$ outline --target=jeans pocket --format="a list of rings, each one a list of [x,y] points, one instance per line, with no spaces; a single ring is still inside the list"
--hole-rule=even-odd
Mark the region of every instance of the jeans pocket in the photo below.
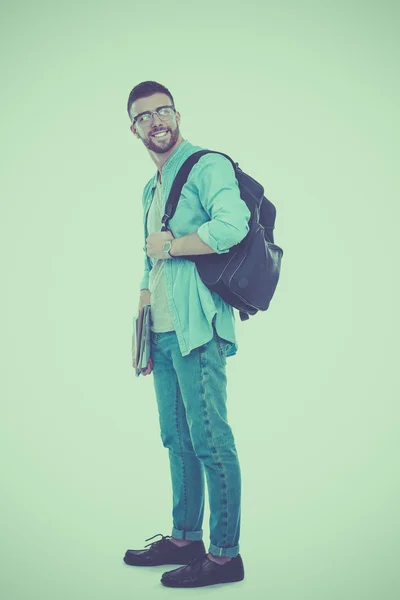
[[[215,337],[219,355],[223,366],[226,366],[227,360],[226,352],[227,346],[225,340],[219,337],[219,336],[215,330]]]

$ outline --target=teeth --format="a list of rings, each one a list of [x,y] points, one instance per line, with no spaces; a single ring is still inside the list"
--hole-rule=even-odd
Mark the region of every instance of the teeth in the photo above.
[[[168,132],[164,131],[153,135],[153,137],[163,137],[165,134],[166,136],[166,133]]]

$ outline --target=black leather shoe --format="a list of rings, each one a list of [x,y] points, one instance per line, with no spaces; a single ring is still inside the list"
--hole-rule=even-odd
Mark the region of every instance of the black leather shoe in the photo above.
[[[181,547],[170,541],[170,536],[164,536],[160,533],[155,535],[161,535],[161,539],[144,547],[150,546],[149,550],[127,550],[124,558],[124,562],[129,565],[140,566],[151,566],[167,564],[179,564],[184,565],[195,559],[204,555],[206,551],[202,540],[191,541],[191,543]],[[152,540],[155,536],[144,541]]]
[[[214,561],[210,560],[205,553],[203,557],[195,559],[185,566],[167,572],[162,575],[161,582],[164,586],[173,587],[197,587],[223,583],[240,581],[244,579],[244,569],[242,559],[239,554],[223,565],[219,565]]]

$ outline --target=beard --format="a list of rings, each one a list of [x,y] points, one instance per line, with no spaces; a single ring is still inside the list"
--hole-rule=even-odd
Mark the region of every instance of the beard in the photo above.
[[[166,131],[168,132],[164,138],[155,138],[149,134],[147,137],[141,138],[145,146],[150,150],[156,153],[161,154],[168,152],[176,143],[179,137],[179,125],[177,125],[173,131],[170,127],[165,126]]]

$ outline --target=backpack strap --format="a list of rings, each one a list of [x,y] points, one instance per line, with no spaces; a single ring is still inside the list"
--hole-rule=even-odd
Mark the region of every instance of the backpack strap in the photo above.
[[[163,223],[162,231],[166,231],[168,222],[174,215],[181,193],[183,187],[187,181],[190,171],[203,155],[210,153],[220,154],[226,157],[231,163],[235,171],[239,163],[234,163],[232,159],[227,155],[223,153],[206,149],[195,152],[186,159],[180,168],[173,182],[165,207],[165,213],[162,219],[162,225]]]

